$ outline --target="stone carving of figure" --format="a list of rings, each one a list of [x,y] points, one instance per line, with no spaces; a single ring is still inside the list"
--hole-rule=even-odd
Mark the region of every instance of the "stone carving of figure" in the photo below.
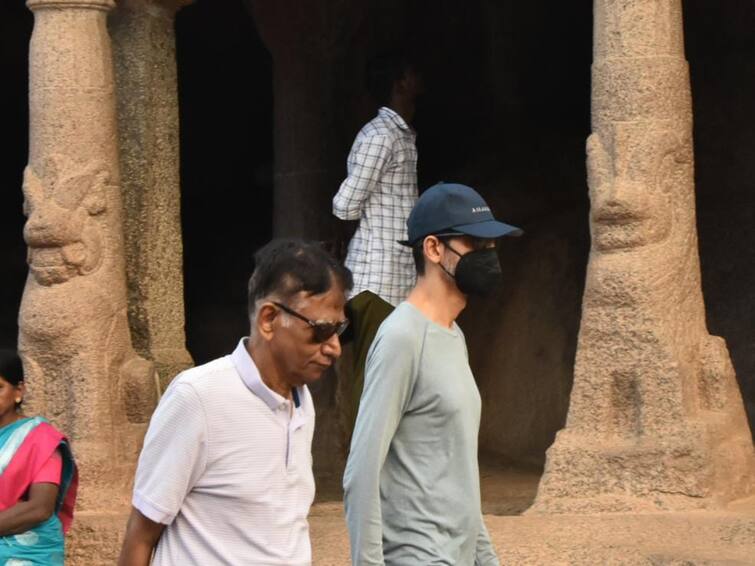
[[[132,348],[126,313],[124,273],[119,269],[109,232],[113,197],[118,188],[112,184],[107,167],[97,161],[81,164],[61,154],[44,159],[38,167],[28,166],[24,175],[24,209],[27,216],[24,234],[28,247],[29,276],[21,305],[19,348],[23,355],[30,387],[32,409],[50,416],[71,438],[82,462],[82,473],[97,475],[113,462],[128,460],[138,448],[140,437],[138,430],[148,418],[156,399],[156,378],[153,364],[137,356]],[[87,492],[84,488],[81,503],[86,508]]]
[[[107,208],[106,197],[108,189],[109,176],[102,164],[94,163],[77,171],[65,171],[66,160],[60,156],[53,156],[45,162],[43,170],[38,173],[28,166],[24,173],[24,212],[28,219],[24,229],[24,235],[28,248],[28,262],[30,271],[38,285],[47,286],[64,283],[77,276],[90,274],[101,266],[103,251],[102,229],[99,222]]]

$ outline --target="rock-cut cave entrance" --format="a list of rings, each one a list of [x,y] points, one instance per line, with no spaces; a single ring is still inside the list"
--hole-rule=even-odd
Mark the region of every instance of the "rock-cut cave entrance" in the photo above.
[[[369,3],[352,34],[347,55],[327,78],[337,101],[326,159],[335,172],[331,193],[335,191],[353,135],[374,111],[363,91],[360,70],[369,54],[402,43],[411,45],[423,65],[428,88],[417,115],[420,189],[441,180],[466,182],[482,191],[498,215],[526,229],[526,238],[504,242],[500,250],[507,281],[489,301],[471,304],[461,320],[483,400],[480,441],[485,511],[510,515],[525,509],[532,497],[547,448],[566,418],[589,241],[588,210],[583,143],[589,132],[592,3],[393,0]],[[296,232],[296,227],[274,219],[274,108],[282,92],[275,92],[274,61],[259,36],[255,20],[243,0],[199,0],[178,12],[176,23],[181,139],[181,187],[188,347],[198,364],[226,353],[246,330],[245,288],[254,249],[276,234]],[[711,4],[698,0],[685,0],[685,33],[694,102],[698,221],[703,282],[710,331],[727,339],[751,422],[755,422],[755,285],[755,227],[751,183],[755,145],[749,101],[755,94],[755,41],[751,33],[755,10],[748,2]],[[8,79],[1,108],[7,138],[0,170],[6,189],[0,208],[0,262],[4,281],[0,291],[0,344],[16,342],[15,319],[25,276],[20,189],[28,132],[26,58],[33,17],[20,3],[3,4],[2,75]],[[338,497],[339,459],[331,450],[334,443],[317,441],[314,457],[325,497]],[[321,414],[331,416],[329,386],[323,386]],[[322,435],[333,429],[326,421],[317,426]],[[330,220],[329,209],[318,211],[326,226]]]

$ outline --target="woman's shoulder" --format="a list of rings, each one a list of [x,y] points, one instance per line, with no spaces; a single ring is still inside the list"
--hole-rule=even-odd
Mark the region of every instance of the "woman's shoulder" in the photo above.
[[[32,417],[27,417],[26,419],[30,426],[33,427],[33,431],[38,435],[53,439],[59,442],[60,441],[66,438],[65,434],[53,425],[49,420],[42,416],[34,416]]]

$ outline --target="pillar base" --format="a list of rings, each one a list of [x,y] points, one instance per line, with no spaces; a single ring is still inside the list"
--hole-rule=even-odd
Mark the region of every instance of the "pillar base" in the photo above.
[[[750,435],[725,436],[720,429],[697,426],[678,432],[639,438],[605,437],[567,430],[560,432],[548,452],[546,469],[540,484],[536,500],[527,513],[629,513],[722,508],[730,501],[752,493],[755,482],[755,461]]]

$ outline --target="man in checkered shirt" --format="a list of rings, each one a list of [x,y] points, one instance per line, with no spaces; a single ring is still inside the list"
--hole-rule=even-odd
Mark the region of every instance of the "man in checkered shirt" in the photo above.
[[[422,90],[422,80],[412,64],[404,56],[393,54],[381,57],[370,63],[368,70],[368,88],[381,106],[376,117],[366,124],[357,135],[348,158],[348,176],[343,182],[333,200],[333,214],[342,220],[359,222],[357,230],[349,244],[345,265],[353,272],[354,284],[352,296],[366,290],[371,291],[395,306],[405,299],[415,282],[415,273],[411,251],[396,242],[406,238],[406,220],[417,198],[417,154],[414,131],[409,124],[414,116],[416,99]]]

